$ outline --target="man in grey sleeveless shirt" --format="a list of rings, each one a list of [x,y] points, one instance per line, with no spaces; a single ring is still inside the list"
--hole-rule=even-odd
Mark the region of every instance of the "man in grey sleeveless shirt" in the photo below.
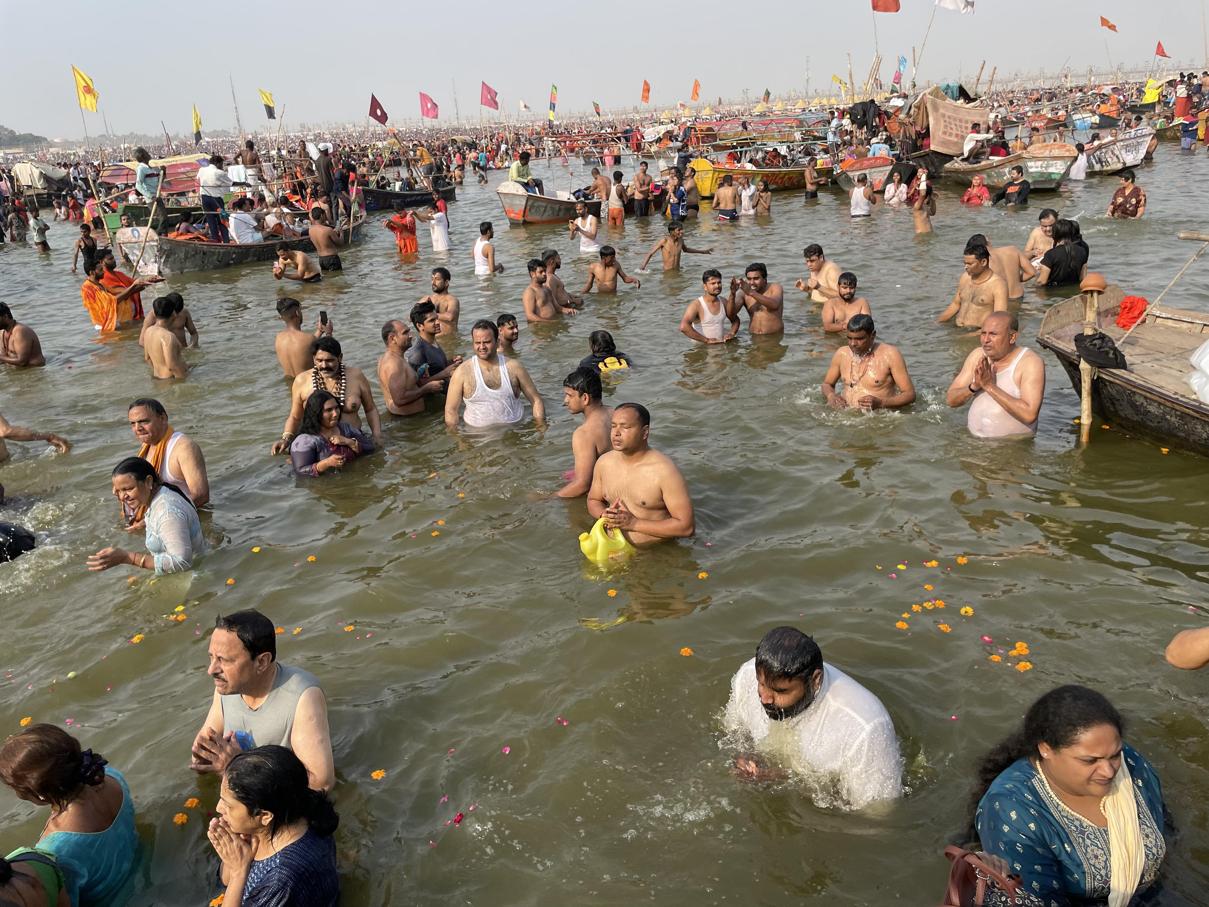
[[[230,759],[240,751],[267,744],[282,745],[292,750],[307,768],[310,788],[328,791],[334,784],[334,767],[325,697],[316,678],[306,671],[276,662],[276,628],[268,618],[253,609],[218,617],[208,646],[209,672],[216,689],[209,713],[193,744],[190,768],[200,773],[222,773]]]

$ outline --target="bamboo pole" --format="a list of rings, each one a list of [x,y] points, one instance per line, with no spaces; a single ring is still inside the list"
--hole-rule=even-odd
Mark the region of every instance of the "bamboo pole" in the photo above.
[[[1092,399],[1095,368],[1080,356],[1079,368],[1080,376],[1080,444],[1086,446],[1090,441],[1090,433],[1092,421]],[[1094,334],[1098,329],[1098,310],[1099,290],[1088,290],[1083,296],[1084,308],[1083,327],[1082,334],[1087,335]]]
[[[971,94],[976,98],[978,95],[978,87],[981,81],[982,74],[985,66],[985,60],[983,60],[980,65]]]
[[[156,193],[151,206],[147,224],[140,246],[138,258],[134,261],[132,268],[136,276],[145,250],[146,243],[152,228],[153,219],[157,209],[163,184],[166,178],[166,171],[163,171],[157,183]]]
[[[105,213],[102,207],[103,202],[99,190],[90,173],[89,172],[88,179],[94,200],[96,200],[100,218],[101,218],[107,244],[112,249],[114,244],[104,215]]]
[[[997,66],[993,66],[992,72],[990,75],[986,91],[986,96],[990,97],[997,72]]]
[[[852,67],[852,60],[851,53],[848,53],[847,57],[848,61],[848,76],[849,74],[848,86],[850,97],[850,104],[856,102],[856,95],[854,79]]]

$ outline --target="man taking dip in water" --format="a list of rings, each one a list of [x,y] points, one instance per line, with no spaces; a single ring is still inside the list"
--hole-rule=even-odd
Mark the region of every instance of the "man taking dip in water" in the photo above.
[[[1004,280],[1007,290],[1007,297],[1009,301],[1021,300],[1023,296],[1023,284],[1036,276],[1037,271],[1022,251],[1013,245],[994,247],[983,233],[972,235],[965,246],[967,251],[976,246],[984,245],[990,253],[990,267],[995,274]]]
[[[822,384],[822,391],[829,405],[836,408],[857,407],[867,410],[900,408],[915,402],[916,393],[900,350],[891,345],[877,341],[873,319],[867,314],[858,314],[851,319],[847,327],[848,344],[835,352]],[[836,384],[843,381],[844,391],[842,395],[837,392]]]
[[[726,174],[722,180],[722,184],[716,188],[713,200],[713,209],[719,221],[732,221],[737,220],[740,201],[738,189],[733,185],[733,178],[731,174]]]
[[[155,468],[163,483],[175,486],[199,509],[210,501],[210,488],[207,469],[203,453],[199,445],[183,433],[173,430],[166,410],[160,401],[150,398],[140,398],[132,402],[128,408],[128,422],[135,439],[141,445],[137,455],[146,460]],[[127,529],[141,528],[142,521],[127,527]]]
[[[498,332],[498,352],[506,356],[517,356],[515,345],[519,339],[519,326],[516,316],[510,313],[502,313],[497,317],[496,324]]]
[[[805,281],[800,279],[795,282],[796,289],[809,293],[811,301],[823,303],[830,298],[838,297],[838,280],[841,270],[839,265],[826,259],[822,247],[817,244],[811,244],[804,248],[803,254],[809,273]]]
[[[316,206],[311,209],[311,221],[307,236],[311,241],[319,258],[319,265],[322,271],[342,271],[342,263],[337,249],[347,243],[340,233],[329,225],[326,212],[322,207]],[[351,220],[350,218],[349,236],[351,237]]]
[[[581,366],[567,376],[564,382],[563,406],[573,415],[583,414],[584,422],[574,430],[572,437],[573,469],[567,476],[567,484],[556,492],[559,498],[583,497],[590,490],[597,460],[612,448],[610,438],[612,409],[602,404],[602,384],[599,371]]]
[[[156,316],[156,323],[141,332],[140,339],[144,349],[145,360],[150,364],[153,377],[157,379],[186,378],[188,369],[183,356],[183,347],[176,335],[165,325],[169,324],[175,311],[174,301],[167,297],[158,297],[153,304],[153,310]]]
[[[703,294],[689,304],[685,311],[680,324],[680,331],[694,341],[707,344],[725,343],[735,338],[741,325],[736,312],[721,299],[722,279],[720,272],[714,268],[704,271],[702,278]],[[725,324],[729,319],[731,327],[728,333]]]
[[[639,163],[639,168],[631,183],[631,188],[635,204],[635,214],[639,217],[646,217],[649,213],[650,190],[654,179],[648,174],[648,163],[644,161]]]
[[[492,223],[485,221],[480,223],[480,236],[476,241],[472,253],[475,266],[475,275],[480,277],[493,275],[504,271],[504,265],[496,263],[494,246],[491,241],[494,235]]]
[[[694,510],[684,478],[670,458],[649,446],[650,414],[646,408],[637,403],[622,403],[614,409],[610,421],[610,449],[597,460],[588,499],[588,512],[594,519],[604,517],[607,528],[621,530],[632,545],[641,546],[664,540],[691,537],[695,532]]]
[[[560,314],[574,315],[576,310],[569,307],[560,307],[555,304],[552,292],[546,285],[546,268],[540,259],[531,259],[528,263],[530,282],[523,292],[523,307],[528,323],[555,322],[560,320]]]
[[[555,304],[561,307],[581,308],[583,304],[583,296],[574,296],[568,293],[562,280],[557,276],[557,270],[562,266],[561,257],[556,250],[546,250],[541,256],[546,269],[546,282],[554,296]],[[501,335],[501,345],[504,339]]]
[[[386,350],[378,363],[377,372],[387,412],[397,416],[410,416],[425,412],[424,397],[441,393],[443,385],[439,382],[430,382],[420,386],[415,370],[406,360],[405,353],[411,347],[413,340],[411,328],[405,321],[391,320],[382,325],[381,334]]]
[[[1039,213],[1038,226],[1033,228],[1027,240],[1024,252],[1034,267],[1039,266],[1041,259],[1054,245],[1052,234],[1054,225],[1058,218],[1058,212],[1051,208],[1045,208]]]
[[[822,324],[825,332],[836,333],[847,331],[849,323],[853,317],[860,314],[871,316],[871,309],[865,297],[856,297],[857,279],[856,275],[850,272],[843,272],[838,279],[838,296],[827,300],[824,304],[821,313]]]
[[[973,399],[967,418],[968,429],[974,436],[982,438],[1030,438],[1035,436],[1045,385],[1045,366],[1041,358],[1031,350],[1017,346],[1018,322],[1015,316],[1005,312],[996,312],[986,318],[980,333],[980,347],[970,353],[947,392],[946,401],[950,407],[959,407]]]
[[[459,423],[459,412],[465,402],[464,420],[467,426],[480,427],[517,424],[524,418],[524,408],[520,401],[522,395],[531,402],[534,422],[540,427],[545,421],[544,403],[524,365],[498,354],[498,327],[493,323],[482,318],[472,326],[471,337],[475,356],[457,368],[450,379],[444,413],[445,425],[455,430]]]
[[[937,323],[943,323],[956,316],[956,324],[960,327],[981,328],[986,317],[994,312],[1005,312],[1008,308],[1007,284],[990,269],[990,254],[985,245],[968,246],[963,256],[965,272],[959,280],[956,292],[950,304],[937,318]]]
[[[275,246],[277,257],[273,266],[273,275],[275,279],[280,280],[284,278],[306,283],[315,283],[320,282],[322,278],[319,266],[307,253],[299,250],[294,250],[286,243],[280,242]]]
[[[172,315],[164,319],[157,318],[153,307],[146,313],[140,329],[139,344],[143,346],[147,329],[157,324],[171,331],[184,348],[198,348],[200,344],[199,332],[180,293],[170,292],[165,297],[173,303]]]
[[[766,264],[754,261],[745,271],[745,279],[733,278],[730,283],[730,292],[727,309],[737,315],[739,311],[746,310],[749,316],[749,331],[753,335],[779,334],[783,332],[783,285],[768,282]]]
[[[614,247],[606,245],[601,247],[599,254],[600,260],[589,265],[587,282],[580,294],[587,295],[596,284],[599,293],[616,293],[618,276],[627,284],[634,284],[638,290],[641,286],[640,280],[626,274],[617,260]]]
[[[460,315],[460,301],[456,296],[449,292],[451,277],[449,270],[443,267],[437,267],[432,270],[431,282],[432,292],[420,299],[419,303],[431,302],[435,307],[437,311],[442,333],[456,334]]]
[[[298,374],[293,381],[291,391],[291,411],[285,423],[281,439],[272,445],[271,451],[274,455],[287,452],[301,422],[305,401],[316,390],[325,390],[337,398],[341,404],[341,420],[359,429],[362,424],[359,412],[363,408],[371,430],[375,446],[378,450],[383,447],[379,414],[367,379],[360,369],[343,365],[341,345],[334,337],[322,336],[312,341],[313,369]]]
[[[16,321],[8,305],[0,302],[0,363],[17,367],[41,367],[45,365],[45,360],[37,334],[29,327]]]
[[[661,251],[663,260],[663,271],[680,270],[682,253],[699,254],[712,254],[713,249],[697,250],[688,247],[684,240],[684,232],[682,223],[674,221],[667,224],[667,235],[655,243],[646,256],[640,270],[646,270],[650,260],[657,251]]]
[[[278,300],[276,306],[279,317],[286,326],[275,335],[275,351],[285,377],[292,380],[300,373],[310,369],[313,364],[312,344],[314,339],[323,336],[332,336],[334,326],[330,320],[318,322],[313,335],[302,331],[302,310],[299,301],[288,296]]]

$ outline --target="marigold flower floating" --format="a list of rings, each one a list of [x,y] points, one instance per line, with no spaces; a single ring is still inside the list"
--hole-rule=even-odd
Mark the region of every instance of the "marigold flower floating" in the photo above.
[[[936,607],[933,601],[925,601],[923,604],[924,609],[928,610],[932,610]]]
[[[904,563],[898,563],[897,565],[896,563],[896,568],[900,570],[906,570],[908,566]]]
[[[925,591],[933,591],[934,587],[932,584],[925,584],[923,587]]]
[[[1030,662],[1026,661],[1020,661],[1015,665],[1015,669],[1020,672],[1025,672],[1031,670],[1033,666]]]
[[[918,604],[911,604],[911,610],[916,613],[920,613],[923,609],[922,605]]]
[[[292,635],[296,636],[300,634],[302,631],[302,627],[295,627],[292,632]]]
[[[940,599],[936,599],[934,603],[936,607],[942,609],[946,607],[946,603]]]
[[[690,647],[685,646],[679,650],[679,654],[684,657],[690,657],[694,654],[694,650]]]
[[[313,563],[317,562],[317,555],[308,555],[306,559],[308,563]]]
[[[939,630],[944,633],[950,633],[952,629],[950,625],[946,623],[942,623],[937,626]]]
[[[995,663],[998,663],[1002,662],[1002,656],[997,654],[993,654],[989,656],[989,660]]]
[[[608,597],[616,597],[618,593],[617,589],[613,588],[609,588],[607,592]]]
[[[968,564],[969,560],[968,556],[957,556],[955,560],[958,565],[964,565]]]
[[[174,824],[181,826],[188,822],[188,815],[182,812],[178,812],[173,817]]]
[[[355,629],[355,624],[350,624],[343,627],[344,632],[352,633]]]
[[[437,537],[441,534],[439,530],[434,530],[430,533],[432,537]]]
[[[933,560],[925,561],[924,564],[925,567],[934,568],[939,566],[939,562],[934,559]]]
[[[226,585],[229,586],[233,586],[236,584],[236,580],[233,578],[228,578],[226,581]]]
[[[704,580],[709,578],[709,573],[706,571],[700,571],[697,575],[698,580]]]
[[[185,606],[183,603],[178,605],[174,608],[174,612],[179,613],[185,611]]]
[[[144,640],[145,636],[141,633],[137,633],[130,638],[130,643],[135,644],[140,644]]]
[[[1161,447],[1160,450],[1163,455],[1166,455],[1170,453],[1169,448],[1163,447]]]
[[[29,726],[32,722],[32,716],[25,716],[20,719],[19,724],[21,727],[25,727]]]
[[[909,619],[910,616],[910,612],[903,612],[900,616],[904,619]]]
[[[184,808],[197,808],[200,804],[200,800],[195,797],[189,797],[184,803]]]
[[[374,780],[381,780],[385,777],[386,773],[384,769],[379,769],[371,772],[371,778]]]
[[[261,546],[254,546],[250,549],[252,553],[260,553],[262,549]]]
[[[959,611],[960,615],[964,617],[970,617],[974,615],[974,609],[968,605],[964,605]]]
[[[439,519],[436,521],[436,525],[440,526],[444,526],[447,522],[443,519]]]
[[[904,630],[908,629],[909,625],[906,621],[898,620],[895,625],[897,629]]]

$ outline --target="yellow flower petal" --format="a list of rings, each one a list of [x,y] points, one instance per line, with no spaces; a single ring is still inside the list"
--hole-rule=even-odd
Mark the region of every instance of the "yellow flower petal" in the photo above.
[[[302,627],[295,627],[292,632],[293,636],[299,635],[302,631]]]
[[[198,807],[200,803],[199,799],[195,797],[191,797],[186,800],[184,804],[185,808],[194,808]]]
[[[182,812],[178,812],[173,817],[173,823],[179,826],[186,824],[188,821],[188,815]]]
[[[914,604],[911,606],[911,610],[916,613],[922,612],[923,608],[920,604]]]
[[[446,525],[446,521],[443,519],[439,519],[436,521],[436,525],[441,526],[442,526]]]
[[[925,591],[933,591],[934,587],[932,584],[925,584],[923,587]]]
[[[374,780],[382,780],[385,776],[387,772],[383,769],[379,769],[371,772],[371,778]]]
[[[142,642],[145,638],[144,634],[138,633],[130,638],[130,642],[133,644],[138,644]]]
[[[432,537],[437,537],[441,534],[439,530],[434,530],[430,533]]]
[[[704,580],[709,578],[709,573],[706,571],[700,571],[697,575],[698,580]]]
[[[956,563],[960,565],[964,565],[968,563],[969,558],[965,556],[958,556],[956,559]]]
[[[967,605],[962,607],[959,612],[963,617],[968,617],[973,616],[975,612],[973,608]]]
[[[1020,672],[1025,672],[1031,670],[1033,666],[1030,662],[1026,661],[1022,661],[1015,664],[1015,669]]]
[[[20,719],[19,724],[21,727],[25,727],[29,726],[32,722],[32,716],[25,716]]]
[[[618,590],[614,588],[609,588],[607,592],[608,597],[616,597],[618,593]]]
[[[942,623],[937,626],[939,630],[944,633],[951,633],[951,626],[945,623]]]
[[[679,654],[684,657],[690,657],[694,654],[694,650],[690,647],[685,646],[687,647],[683,647],[679,650]]]
[[[901,629],[899,630],[904,630],[908,629],[909,625],[907,622],[901,620],[895,623],[896,628]]]
[[[236,584],[236,580],[233,578],[228,578],[226,581],[226,585],[229,586],[233,586]]]
[[[261,546],[254,546],[250,549],[252,553],[260,553],[262,549]]]
[[[310,563],[315,563],[317,560],[317,556],[313,555],[309,555],[307,558],[307,562]]]
[[[180,613],[185,610],[185,604],[179,604],[174,608],[174,612]]]
[[[355,629],[355,625],[350,624],[343,627],[344,632],[353,632]]]

